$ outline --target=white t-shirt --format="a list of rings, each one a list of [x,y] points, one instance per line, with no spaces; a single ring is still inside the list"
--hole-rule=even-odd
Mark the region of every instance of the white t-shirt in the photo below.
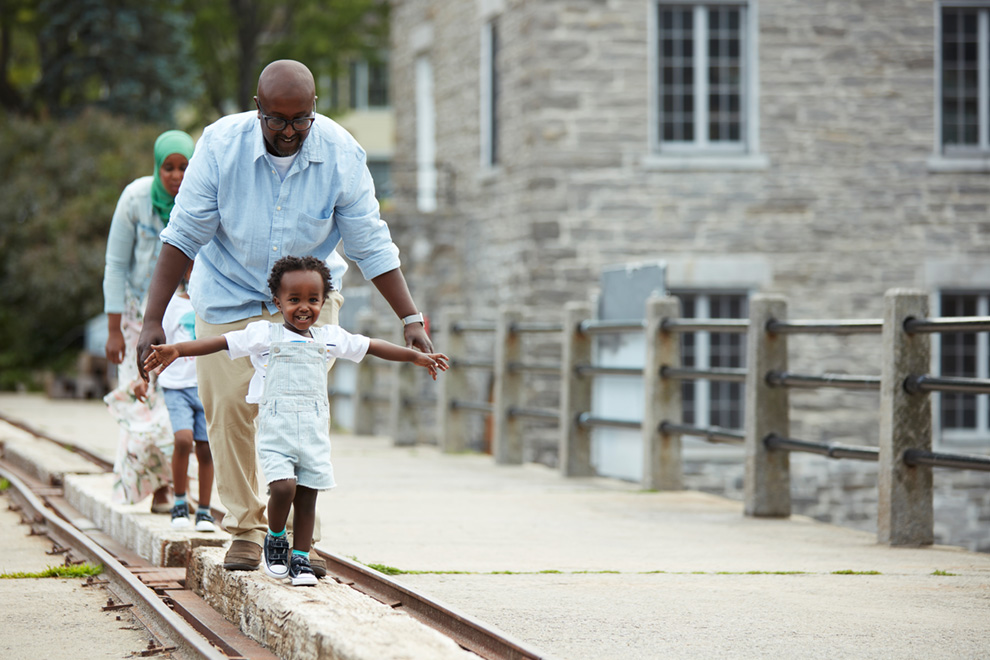
[[[259,403],[263,394],[264,382],[271,343],[271,321],[256,321],[239,330],[223,334],[227,341],[229,355],[233,359],[248,356],[255,370],[250,382],[246,402],[251,403]],[[335,324],[309,328],[313,337],[305,337],[283,327],[283,341],[296,342],[320,342],[326,346],[326,359],[342,358],[360,362],[367,353],[371,340],[363,335],[351,334]]]
[[[195,314],[190,299],[175,294],[171,299],[163,316],[162,325],[166,338],[167,343],[171,344],[188,341],[195,339]],[[198,386],[195,361],[195,357],[182,356],[162,371],[158,377],[158,381],[161,387],[172,389],[181,389]]]

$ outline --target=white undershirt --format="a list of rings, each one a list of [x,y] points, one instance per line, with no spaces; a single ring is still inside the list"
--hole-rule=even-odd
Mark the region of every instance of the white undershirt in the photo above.
[[[276,156],[269,153],[269,156],[280,177],[280,180],[284,180],[287,173],[298,154],[298,150],[296,153],[288,156]]]

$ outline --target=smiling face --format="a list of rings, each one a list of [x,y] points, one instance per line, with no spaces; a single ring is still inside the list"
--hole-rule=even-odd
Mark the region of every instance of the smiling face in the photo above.
[[[302,63],[286,60],[281,60],[268,65],[259,77],[258,92],[255,99],[259,112],[259,119],[266,147],[269,153],[278,156],[290,156],[298,152],[302,144],[309,134],[309,130],[299,131],[292,126],[292,120],[313,116],[316,98],[314,81],[311,73]],[[269,128],[265,116],[286,120],[286,126],[277,131]]]
[[[325,299],[324,282],[319,272],[308,270],[295,270],[286,272],[282,275],[278,292],[274,294],[273,298],[276,305],[284,317],[285,325],[305,335],[318,318]]]
[[[164,188],[173,197],[177,194],[186,169],[188,165],[188,160],[183,154],[173,153],[166,157],[159,170],[159,177]]]

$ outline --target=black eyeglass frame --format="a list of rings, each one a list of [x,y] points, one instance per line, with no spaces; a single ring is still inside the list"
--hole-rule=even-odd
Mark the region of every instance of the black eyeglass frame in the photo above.
[[[307,117],[303,117],[295,118],[290,120],[280,117],[271,116],[260,113],[262,118],[269,129],[275,131],[279,131],[284,130],[287,125],[291,124],[294,130],[300,132],[305,132],[310,130],[316,118],[315,115]],[[274,121],[276,125],[272,125]]]

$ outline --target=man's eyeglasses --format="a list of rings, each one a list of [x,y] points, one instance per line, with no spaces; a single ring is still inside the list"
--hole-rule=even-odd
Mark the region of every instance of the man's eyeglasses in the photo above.
[[[290,120],[279,117],[270,116],[262,114],[262,118],[269,129],[275,131],[281,131],[290,123],[295,131],[304,132],[310,129],[315,120],[315,117],[303,117]]]

